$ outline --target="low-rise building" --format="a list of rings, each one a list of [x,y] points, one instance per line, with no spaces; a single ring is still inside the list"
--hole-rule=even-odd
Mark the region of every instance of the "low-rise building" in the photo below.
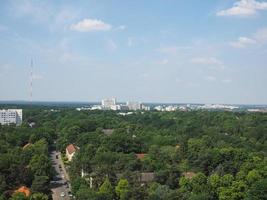
[[[66,148],[66,156],[68,160],[68,161],[72,161],[72,159],[76,152],[76,151],[80,148],[72,144],[69,144]]]
[[[196,173],[194,172],[183,172],[182,175],[183,176],[188,179],[192,179],[195,175],[196,177]]]
[[[114,130],[115,129],[102,129],[102,131],[105,135],[110,136],[113,134]]]
[[[141,160],[145,160],[144,159],[147,154],[141,153],[137,154],[135,154],[137,158],[137,159]]]
[[[23,193],[26,197],[30,197],[31,192],[30,189],[25,186],[20,187],[19,189],[15,190],[14,194],[15,193]]]

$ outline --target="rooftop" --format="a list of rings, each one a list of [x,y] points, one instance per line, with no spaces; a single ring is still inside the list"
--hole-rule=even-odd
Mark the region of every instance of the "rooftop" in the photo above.
[[[29,197],[31,192],[30,193],[30,189],[25,186],[23,186],[21,187],[14,192],[17,193],[24,193],[26,197]]]
[[[75,152],[76,152],[76,151],[78,148],[72,144],[69,144],[66,148],[66,152],[67,150],[69,154],[71,154]]]

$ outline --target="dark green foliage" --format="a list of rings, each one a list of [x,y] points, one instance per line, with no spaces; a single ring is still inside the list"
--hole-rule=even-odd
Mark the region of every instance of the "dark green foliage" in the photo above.
[[[47,194],[49,191],[49,177],[47,176],[40,176],[36,175],[34,178],[33,183],[32,181],[32,185],[31,187],[32,191],[37,192],[39,192]]]
[[[41,191],[41,185],[45,185],[52,176],[51,164],[48,155],[48,150],[55,140],[57,141],[57,148],[64,153],[66,146],[71,143],[75,144],[81,148],[68,167],[71,178],[72,190],[77,199],[101,199],[105,200],[112,199],[146,200],[153,199],[179,199],[183,200],[194,199],[212,200],[259,199],[266,199],[267,157],[267,114],[257,113],[212,112],[206,111],[174,112],[137,112],[124,117],[113,111],[83,111],[79,112],[70,108],[54,108],[57,112],[44,108],[25,108],[25,123],[20,127],[0,127],[0,192],[5,200],[10,197],[7,191],[12,190],[23,184],[37,191],[48,193],[48,191]],[[154,172],[154,180],[141,182],[141,173],[150,173]],[[101,129],[115,129],[111,135],[105,135]],[[32,128],[28,127],[26,122],[35,122],[36,126]],[[80,177],[82,169],[89,174],[84,178]],[[23,150],[22,147],[30,141],[33,145]],[[186,172],[196,175],[187,178],[182,175]],[[144,157],[139,160],[135,154],[144,153]],[[90,189],[89,176],[93,178],[93,185]]]
[[[253,184],[248,191],[246,199],[249,200],[267,200],[267,179],[262,179],[264,180],[260,180],[254,183]]]

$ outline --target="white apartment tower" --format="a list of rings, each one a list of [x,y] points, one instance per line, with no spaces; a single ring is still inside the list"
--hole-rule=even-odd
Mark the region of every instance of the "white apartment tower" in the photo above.
[[[114,98],[110,98],[112,99],[103,99],[102,102],[102,107],[105,109],[113,109],[111,108],[116,107],[116,99]]]
[[[142,107],[141,103],[137,102],[127,102],[127,107],[128,105],[129,110],[141,110],[142,108]]]
[[[5,125],[13,124],[20,125],[22,124],[22,109],[9,109],[5,110],[0,110],[0,124]]]

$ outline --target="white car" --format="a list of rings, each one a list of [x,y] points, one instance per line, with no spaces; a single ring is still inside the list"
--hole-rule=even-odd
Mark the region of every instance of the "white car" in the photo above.
[[[61,192],[60,196],[63,197],[65,197],[65,193],[63,192]]]
[[[69,197],[73,197],[72,193],[69,191],[68,194]]]

